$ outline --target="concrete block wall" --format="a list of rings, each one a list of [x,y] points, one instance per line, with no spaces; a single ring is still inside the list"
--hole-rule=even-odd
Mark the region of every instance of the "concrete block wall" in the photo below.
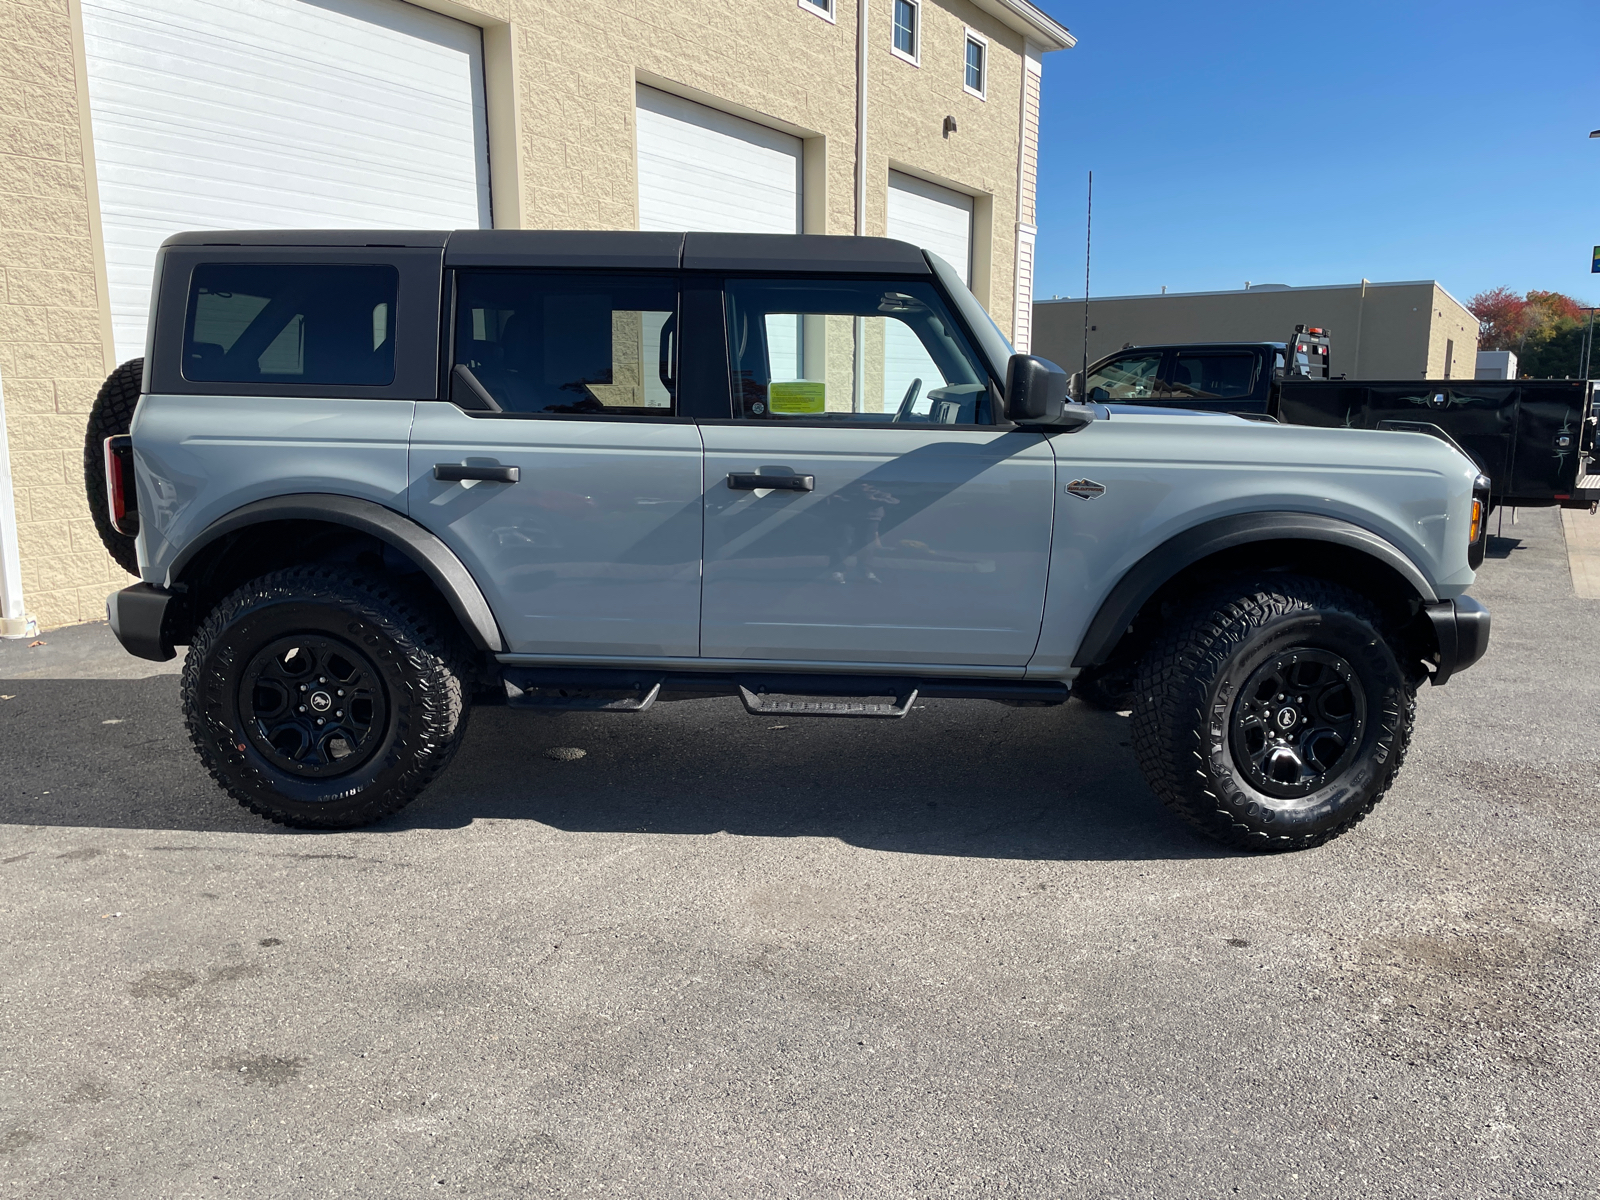
[[[3,390],[26,605],[43,627],[103,618],[106,594],[129,581],[99,545],[81,483],[85,419],[94,395],[112,364],[101,268],[97,270],[93,179],[83,110],[82,41],[69,0],[8,0],[0,6],[0,386]]]

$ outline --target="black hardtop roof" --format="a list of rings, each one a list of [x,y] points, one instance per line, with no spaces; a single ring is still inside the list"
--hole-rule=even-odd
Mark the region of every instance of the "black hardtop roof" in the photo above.
[[[389,230],[278,230],[270,231],[200,231],[175,234],[162,244],[171,247],[442,248],[446,266],[582,267],[643,270],[676,268],[717,271],[932,274],[924,252],[911,244],[886,238],[844,236],[632,231],[513,230],[406,231]]]

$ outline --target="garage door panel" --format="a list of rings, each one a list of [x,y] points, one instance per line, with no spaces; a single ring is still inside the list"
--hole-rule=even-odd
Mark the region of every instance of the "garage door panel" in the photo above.
[[[638,88],[637,129],[640,230],[740,232],[792,234],[800,232],[801,160],[802,139],[647,87]]]
[[[92,120],[117,356],[123,360],[142,351],[154,252],[164,237],[183,229],[347,227],[442,228],[487,226],[490,222],[481,33],[476,27],[392,0],[83,0]]]
[[[939,255],[958,271],[970,287],[973,207],[973,197],[897,172],[890,172],[887,200],[887,235],[919,246]]]

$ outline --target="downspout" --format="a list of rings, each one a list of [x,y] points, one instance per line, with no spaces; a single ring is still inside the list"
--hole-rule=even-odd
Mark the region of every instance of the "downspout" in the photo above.
[[[0,637],[15,639],[29,637],[37,634],[37,621],[25,612],[23,597],[12,479],[5,416],[3,384],[0,384]]]
[[[867,160],[866,144],[868,112],[868,17],[870,0],[857,0],[857,77],[855,213],[854,230],[856,236],[866,236]],[[853,407],[854,412],[865,412],[865,326],[863,317],[856,317],[853,323],[854,342]]]
[[[1364,322],[1364,305],[1367,292],[1368,281],[1364,276],[1361,281],[1356,327],[1355,346],[1349,378],[1360,379],[1359,355],[1361,342],[1361,335]]]

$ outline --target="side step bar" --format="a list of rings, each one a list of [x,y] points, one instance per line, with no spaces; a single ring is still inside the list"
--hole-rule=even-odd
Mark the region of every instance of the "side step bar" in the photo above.
[[[1071,693],[1066,682],[1002,679],[831,675],[816,673],[733,673],[636,671],[620,669],[578,669],[507,665],[500,668],[507,706],[548,711],[644,712],[657,702],[738,695],[748,713],[761,716],[817,716],[901,720],[920,698],[984,699],[1021,707],[1046,707],[1064,704]]]

